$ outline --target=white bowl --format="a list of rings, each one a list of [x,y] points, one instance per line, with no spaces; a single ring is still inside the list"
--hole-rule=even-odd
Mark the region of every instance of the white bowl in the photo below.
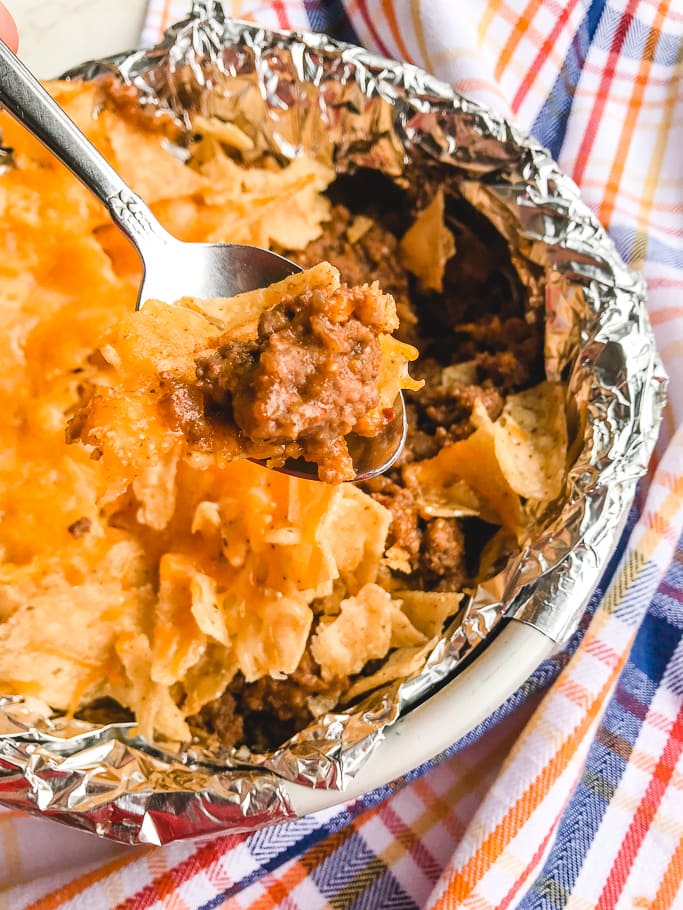
[[[468,667],[436,694],[402,718],[390,728],[375,751],[356,775],[348,781],[343,791],[315,790],[288,782],[283,785],[298,816],[302,816],[347,801],[393,781],[438,755],[473,729],[506,701],[556,647],[552,640],[532,626],[512,620]]]

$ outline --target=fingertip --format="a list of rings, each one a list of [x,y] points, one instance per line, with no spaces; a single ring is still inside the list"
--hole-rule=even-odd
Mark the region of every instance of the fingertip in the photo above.
[[[0,36],[11,49],[16,52],[18,48],[18,33],[15,21],[6,8],[0,2]]]

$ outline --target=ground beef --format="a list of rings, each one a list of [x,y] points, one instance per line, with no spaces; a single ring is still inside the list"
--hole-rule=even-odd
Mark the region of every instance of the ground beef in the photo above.
[[[255,752],[263,752],[280,744],[314,719],[308,703],[310,698],[323,696],[333,691],[335,695],[349,684],[343,680],[335,680],[333,684],[323,682],[319,674],[319,668],[309,653],[305,652],[297,670],[288,678],[280,680],[267,676],[248,684],[239,673],[222,696],[203,707],[197,716],[189,719],[190,725],[215,736],[227,747],[242,742]]]
[[[355,476],[344,438],[379,402],[379,374],[381,361],[380,334],[393,328],[386,318],[395,311],[376,283],[353,288],[345,285],[331,292],[315,289],[286,298],[260,316],[257,339],[250,341],[231,340],[197,357],[198,386],[214,408],[228,413],[241,432],[252,442],[279,443],[299,442],[303,456],[318,464],[320,478],[332,484]]]
[[[210,448],[213,434],[211,427],[205,416],[205,401],[204,394],[197,386],[182,382],[174,378],[161,378],[160,385],[160,405],[165,411],[172,428],[181,432],[192,445],[203,445]]]
[[[303,251],[282,250],[285,256],[292,259],[305,268],[311,267],[322,261],[328,261],[339,270],[343,281],[352,286],[358,286],[370,281],[377,281],[380,287],[394,298],[400,322],[398,338],[414,345],[417,341],[414,329],[417,320],[411,303],[409,275],[398,259],[398,237],[373,217],[367,230],[354,240],[353,226],[356,216],[344,205],[338,204],[333,207],[330,220],[323,225],[323,234]]]
[[[478,383],[464,382],[457,379],[449,379],[443,364],[432,357],[425,357],[415,363],[411,373],[417,378],[424,379],[425,385],[418,393],[406,393],[409,418],[409,434],[400,465],[404,465],[412,461],[434,456],[445,444],[465,438],[474,431],[471,417],[475,402],[480,401],[493,421],[500,415],[503,405],[503,394],[489,377]],[[481,373],[475,364],[475,372]]]
[[[387,547],[397,546],[406,553],[413,569],[417,569],[419,562],[422,534],[417,505],[412,491],[404,487],[386,475],[381,475],[365,482],[364,486],[374,499],[390,511],[392,515],[392,520],[387,541]]]
[[[460,591],[466,582],[465,549],[465,539],[461,522],[452,518],[435,518],[428,521],[423,534],[421,548],[421,564],[431,576],[433,587],[439,591]],[[429,586],[429,574],[425,580],[425,586]]]
[[[228,747],[244,743],[244,716],[238,708],[236,699],[229,688],[218,698],[206,704],[197,715],[187,718],[191,729],[195,728],[210,736],[215,737],[223,744]]]
[[[418,503],[412,491],[401,485],[400,475],[393,479],[385,475],[366,482],[364,486],[374,499],[391,511],[392,519],[387,544],[387,548],[396,547],[406,556],[411,570],[404,573],[403,584],[409,588],[444,591],[460,591],[467,580],[465,552],[465,540],[461,521],[454,519],[422,519],[419,514]]]
[[[482,381],[488,380],[503,393],[513,392],[526,387],[533,383],[542,371],[542,333],[536,320],[527,321],[515,315],[502,319],[496,315],[485,314],[475,323],[455,324],[454,331],[459,355],[462,360],[474,360],[478,367]]]
[[[398,258],[398,238],[410,223],[409,202],[392,194],[381,212],[365,205],[379,177],[365,175],[355,186],[352,176],[340,179],[350,207],[337,203],[321,237],[302,252],[280,250],[306,268],[326,259],[339,269],[343,280],[354,286],[374,279],[395,298],[402,324],[397,336],[419,348],[421,355],[410,372],[426,381],[423,390],[405,394],[409,430],[406,446],[397,467],[361,486],[392,513],[387,547],[396,548],[408,562],[393,572],[400,587],[442,591],[461,591],[478,571],[478,555],[493,530],[478,519],[422,518],[413,493],[403,485],[401,469],[404,464],[435,456],[444,445],[467,437],[475,429],[470,419],[475,402],[481,401],[493,421],[500,415],[506,395],[539,382],[543,377],[543,323],[526,311],[525,294],[512,268],[505,243],[490,224],[465,204],[455,203],[449,224],[455,234],[457,252],[446,269],[443,295],[420,295]],[[312,720],[308,698],[328,693],[307,653],[296,673],[284,681],[266,678],[247,684],[239,675],[222,698],[204,708],[196,721],[228,744],[244,742],[257,751],[272,749]],[[360,234],[355,230],[359,213],[373,219]],[[432,197],[425,186],[421,206]],[[333,187],[332,198],[339,198],[338,189]],[[452,368],[468,364],[466,371]]]
[[[344,193],[354,201],[356,212],[342,204],[336,204],[321,236],[302,253],[285,249],[284,254],[308,267],[323,259],[332,262],[350,285],[376,278],[382,288],[393,295],[401,321],[397,336],[419,348],[421,356],[411,368],[411,375],[425,380],[425,387],[417,393],[405,393],[410,431],[401,464],[435,455],[444,444],[467,437],[474,429],[470,419],[474,402],[479,398],[494,421],[501,413],[504,395],[530,386],[543,378],[543,321],[526,312],[524,293],[510,263],[505,242],[486,220],[464,203],[458,203],[449,227],[455,232],[457,253],[448,264],[444,280],[444,295],[420,295],[398,256],[399,238],[386,224],[399,224],[404,231],[411,219],[396,213],[401,201],[393,194],[388,202],[392,209],[380,213],[364,204],[374,185],[365,174],[354,184],[352,178],[344,178]],[[473,383],[443,380],[444,367],[471,361],[477,374]],[[354,220],[365,212],[371,219],[371,227],[352,243]],[[379,187],[380,194],[392,191],[388,187]]]

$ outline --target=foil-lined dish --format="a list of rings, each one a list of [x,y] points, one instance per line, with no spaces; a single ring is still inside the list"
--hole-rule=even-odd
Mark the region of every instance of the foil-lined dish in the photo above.
[[[638,480],[645,472],[658,430],[667,384],[647,318],[643,282],[622,263],[610,239],[579,197],[578,190],[537,143],[490,110],[462,96],[415,67],[382,59],[322,35],[274,32],[225,18],[219,3],[196,2],[191,17],[171,28],[158,47],[91,63],[69,73],[69,78],[90,79],[111,75],[136,89],[143,107],[169,112],[188,127],[190,110],[229,120],[239,108],[258,153],[267,148],[283,161],[304,152],[333,163],[339,174],[363,167],[379,170],[407,189],[436,174],[448,193],[466,201],[488,220],[508,244],[512,264],[527,295],[529,312],[545,311],[545,376],[567,383],[573,456],[562,501],[535,518],[528,545],[470,597],[462,613],[448,626],[419,675],[387,685],[348,710],[325,714],[273,753],[256,756],[239,752],[215,754],[197,743],[175,754],[136,738],[131,723],[94,724],[52,715],[39,701],[10,695],[0,701],[0,801],[124,843],[157,843],[218,832],[250,830],[295,816],[285,782],[340,792],[380,743],[386,728],[446,685],[506,621],[528,623],[557,644],[572,633],[615,545]]]

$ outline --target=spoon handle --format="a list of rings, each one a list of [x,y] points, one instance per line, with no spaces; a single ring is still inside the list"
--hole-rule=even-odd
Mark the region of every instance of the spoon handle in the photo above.
[[[142,247],[150,240],[166,243],[169,237],[142,200],[132,191],[84,134],[51,97],[32,74],[2,40],[0,40],[0,103],[5,106],[9,113],[42,143],[107,206],[112,217],[142,253]]]

